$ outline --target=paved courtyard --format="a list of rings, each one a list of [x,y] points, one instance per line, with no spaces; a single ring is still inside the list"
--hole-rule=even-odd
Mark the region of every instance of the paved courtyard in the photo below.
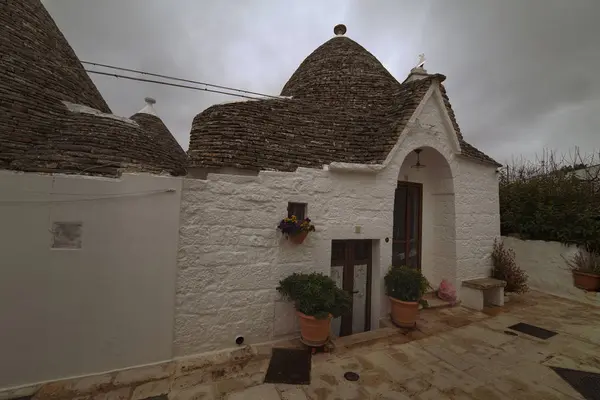
[[[368,399],[498,399],[582,399],[583,397],[557,375],[550,367],[554,366],[600,373],[600,308],[531,292],[526,295],[515,299],[504,308],[486,310],[486,314],[473,312],[460,308],[424,311],[420,322],[421,330],[407,336],[400,334],[386,337],[361,344],[345,338],[341,340],[335,353],[313,356],[311,385],[302,386],[262,384],[229,393],[220,392],[218,384],[205,386],[205,398],[285,400]],[[559,333],[546,341],[520,333],[516,336],[505,333],[506,328],[518,322],[527,322]],[[342,377],[347,370],[361,374],[357,382],[347,381]]]
[[[409,399],[486,399],[584,399],[550,367],[556,367],[600,373],[600,308],[534,292],[521,296],[513,297],[504,307],[475,312],[461,307],[430,309],[421,311],[417,330],[407,332],[390,327],[337,339],[334,352],[314,355],[312,359],[311,384],[303,386],[264,384],[263,380],[268,366],[271,347],[265,344],[250,358],[244,358],[241,353],[232,357],[228,364],[213,365],[209,363],[192,364],[178,363],[167,367],[168,373],[157,367],[162,376],[149,376],[136,384],[117,385],[128,373],[92,378],[92,382],[100,382],[106,390],[79,396],[65,395],[61,387],[83,387],[85,382],[50,384],[40,390],[33,399],[124,400],[211,400],[222,399],[233,400],[254,399],[258,400]],[[558,332],[554,337],[544,340],[506,329],[520,321]],[[343,378],[346,372],[359,373],[359,381],[351,382]],[[298,341],[290,341],[277,346],[294,347]]]

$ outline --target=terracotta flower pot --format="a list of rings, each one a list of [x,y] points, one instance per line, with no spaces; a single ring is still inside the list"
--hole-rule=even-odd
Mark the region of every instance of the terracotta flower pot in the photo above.
[[[419,302],[409,302],[401,301],[391,297],[389,297],[391,308],[391,318],[393,323],[400,327],[407,328],[414,328],[416,325],[416,321],[418,317]]]
[[[600,275],[581,272],[579,271],[572,271],[574,284],[575,287],[589,291],[596,291],[600,290]]]
[[[296,311],[299,321],[302,339],[308,345],[318,346],[326,343],[328,339],[330,330],[330,323],[332,318],[331,314],[327,319],[318,319],[312,316],[306,315],[298,311]]]
[[[290,241],[291,241],[296,244],[302,244],[303,242],[306,238],[308,234],[308,231],[303,231],[295,235],[290,235],[289,237]]]

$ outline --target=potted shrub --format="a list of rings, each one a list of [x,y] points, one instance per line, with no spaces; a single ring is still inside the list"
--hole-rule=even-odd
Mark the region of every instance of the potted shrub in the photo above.
[[[567,260],[567,264],[571,270],[573,275],[574,286],[578,288],[590,291],[596,291],[600,290],[600,254],[593,251],[588,251],[581,249],[569,260]]]
[[[318,346],[326,343],[329,337],[331,319],[343,315],[350,311],[352,303],[351,295],[345,291],[337,287],[334,281],[328,276],[318,273],[294,273],[280,281],[277,291],[294,304],[299,321],[302,339],[307,345]]]
[[[301,244],[305,239],[309,232],[315,231],[315,227],[311,224],[311,220],[309,218],[305,218],[301,220],[297,219],[293,214],[291,217],[281,220],[277,228],[288,238],[293,242],[297,244]]]
[[[422,274],[419,270],[405,266],[392,266],[387,273],[384,278],[386,293],[390,301],[392,322],[400,327],[407,328],[411,328],[415,327],[418,316],[419,305],[427,306],[427,302],[421,299],[429,286],[427,279]]]

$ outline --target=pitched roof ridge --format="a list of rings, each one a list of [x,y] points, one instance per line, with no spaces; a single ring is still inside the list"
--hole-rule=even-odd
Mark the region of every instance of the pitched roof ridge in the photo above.
[[[463,136],[455,114],[450,102],[445,86],[440,83],[439,86],[446,109],[458,138],[461,150],[461,155],[481,162],[498,166],[502,165],[492,158],[466,141]]]

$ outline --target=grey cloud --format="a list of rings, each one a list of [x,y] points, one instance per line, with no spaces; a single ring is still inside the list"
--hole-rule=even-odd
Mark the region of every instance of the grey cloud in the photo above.
[[[45,4],[80,58],[278,95],[284,83],[307,55],[332,36],[332,26],[343,21],[348,27],[348,35],[376,55],[399,80],[403,80],[421,51],[427,54],[427,70],[448,75],[446,85],[464,134],[475,145],[502,162],[518,154],[529,155],[546,147],[565,152],[577,145],[584,149],[600,148],[599,119],[600,83],[594,76],[600,68],[600,31],[595,20],[600,14],[600,3],[596,0],[538,0],[370,1],[289,1],[263,0],[248,2],[181,0],[46,0]],[[158,112],[183,146],[187,148],[190,125],[195,115],[212,104],[236,99],[227,96],[94,76],[95,82],[115,113],[129,116],[143,107],[144,96],[156,96]]]

